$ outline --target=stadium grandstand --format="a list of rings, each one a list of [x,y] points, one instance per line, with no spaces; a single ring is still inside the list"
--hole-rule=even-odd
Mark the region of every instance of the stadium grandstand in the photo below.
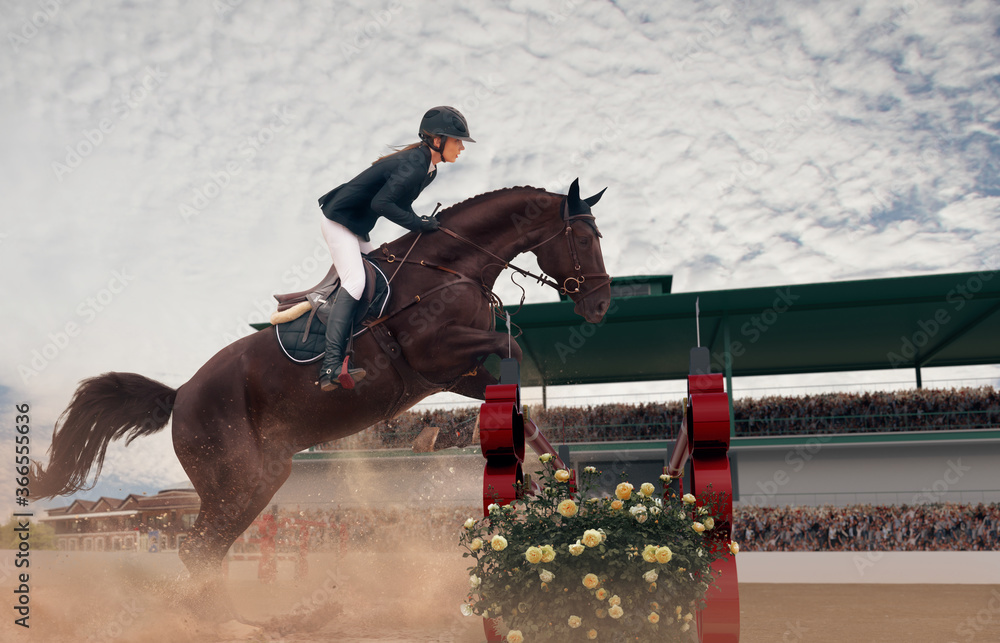
[[[1000,419],[1000,393],[994,378],[968,385],[923,387],[926,368],[1000,365],[1000,282],[991,271],[981,272],[694,293],[670,294],[670,277],[616,278],[611,309],[601,324],[587,324],[574,315],[570,301],[524,306],[513,320],[524,355],[521,385],[541,388],[542,403],[530,408],[532,418],[577,468],[593,463],[617,475],[648,476],[659,474],[682,422],[682,395],[656,401],[549,406],[549,386],[681,380],[686,376],[688,348],[698,344],[711,349],[714,371],[723,372],[730,392],[736,528],[748,550],[997,549],[1000,544]],[[360,534],[347,527],[338,537],[372,547],[373,524],[404,521],[410,499],[441,501],[440,513],[476,512],[478,488],[462,481],[483,471],[476,448],[412,455],[410,445],[426,426],[459,432],[477,420],[478,404],[461,406],[412,411],[343,440],[297,455],[292,477],[276,498],[282,511],[330,520],[332,524],[367,525]],[[741,378],[821,373],[836,381],[839,375],[878,370],[910,374],[912,384],[906,388],[741,395]],[[351,491],[338,483],[361,460],[383,481],[390,470],[398,477],[399,506],[381,509],[351,505]],[[432,483],[411,485],[430,466]],[[326,489],[316,493],[319,475]]]

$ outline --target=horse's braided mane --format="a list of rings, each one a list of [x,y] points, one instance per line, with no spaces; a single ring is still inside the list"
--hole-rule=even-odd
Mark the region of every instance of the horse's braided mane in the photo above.
[[[533,191],[543,195],[549,193],[544,189],[531,186],[516,186],[512,187],[502,188],[474,196],[445,208],[440,212],[439,216],[450,216],[458,213],[481,202],[500,194],[518,191]]]

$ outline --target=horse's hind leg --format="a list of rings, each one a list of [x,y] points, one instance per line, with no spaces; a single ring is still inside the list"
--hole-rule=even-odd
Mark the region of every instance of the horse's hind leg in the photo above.
[[[175,408],[173,437],[175,451],[201,500],[200,511],[190,535],[181,548],[179,555],[195,583],[203,588],[192,602],[197,611],[210,618],[225,620],[236,618],[222,582],[221,566],[230,546],[252,522],[289,475],[291,456],[281,459],[265,453],[258,442],[259,434],[246,418],[209,417],[187,410],[211,408],[211,402],[201,399],[191,399]]]

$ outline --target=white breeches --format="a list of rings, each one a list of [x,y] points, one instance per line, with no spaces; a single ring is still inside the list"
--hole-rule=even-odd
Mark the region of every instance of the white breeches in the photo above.
[[[365,288],[365,273],[363,265],[362,254],[370,252],[374,248],[370,242],[364,241],[340,223],[335,222],[323,217],[321,224],[322,233],[330,251],[332,259],[340,278],[342,287],[355,299],[360,299]]]

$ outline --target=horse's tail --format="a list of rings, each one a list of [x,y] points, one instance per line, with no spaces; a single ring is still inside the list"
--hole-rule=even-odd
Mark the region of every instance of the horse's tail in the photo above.
[[[47,470],[34,461],[29,478],[29,494],[36,499],[67,495],[86,488],[91,468],[96,464],[95,483],[100,474],[108,445],[111,441],[127,436],[126,445],[138,437],[152,434],[164,428],[171,414],[177,393],[175,389],[140,375],[129,373],[107,373],[82,381],[69,405],[58,420],[49,451],[50,457]]]

